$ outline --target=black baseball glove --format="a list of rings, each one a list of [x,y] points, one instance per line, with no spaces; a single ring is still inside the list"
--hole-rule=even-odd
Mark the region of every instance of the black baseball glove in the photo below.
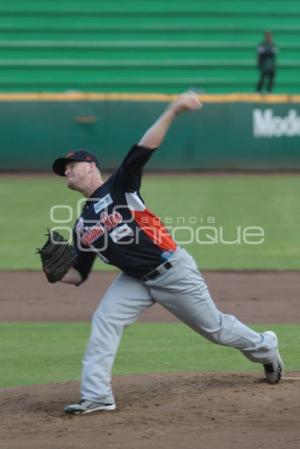
[[[37,254],[40,254],[43,269],[49,282],[54,283],[62,279],[65,274],[66,274],[73,265],[76,259],[76,255],[73,247],[57,232],[48,230],[47,235],[47,240],[42,248],[37,248]]]

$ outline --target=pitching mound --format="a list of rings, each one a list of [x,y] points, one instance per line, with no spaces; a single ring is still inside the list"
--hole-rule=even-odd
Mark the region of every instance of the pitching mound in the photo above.
[[[298,400],[299,394],[299,380],[289,380],[293,375],[296,379],[297,373],[289,374],[289,378],[274,386],[262,382],[258,374],[248,375],[204,373],[140,375],[114,378],[114,388],[119,408],[112,412],[100,412],[94,415],[76,416],[64,416],[63,407],[78,398],[79,383],[69,383],[6,389],[0,390],[1,408],[1,449],[75,449],[79,448],[94,449],[98,448],[113,449],[197,449],[269,449],[273,447],[277,449],[294,449],[298,446],[300,437],[299,430],[300,405]]]

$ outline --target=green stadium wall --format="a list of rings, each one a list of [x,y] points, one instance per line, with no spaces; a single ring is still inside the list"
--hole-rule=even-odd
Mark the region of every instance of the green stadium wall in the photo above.
[[[11,95],[1,97],[0,106],[1,140],[1,170],[50,170],[53,159],[73,149],[85,148],[97,153],[105,170],[113,169],[122,159],[131,145],[137,142],[146,130],[164,109],[171,96],[153,96],[134,98],[128,96],[117,96],[85,95],[76,96],[61,95],[29,96],[16,96],[13,101]],[[243,169],[248,170],[300,169],[300,104],[298,97],[284,101],[272,95],[267,102],[263,96],[249,96],[245,99],[241,96],[235,100],[228,96],[210,96],[202,97],[205,104],[203,110],[180,116],[172,126],[162,146],[161,151],[152,158],[148,165],[148,169],[179,170],[187,169],[216,170]]]

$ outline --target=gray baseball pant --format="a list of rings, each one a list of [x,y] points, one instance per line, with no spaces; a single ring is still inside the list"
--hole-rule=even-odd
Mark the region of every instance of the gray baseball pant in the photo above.
[[[93,316],[91,336],[84,356],[81,386],[81,397],[89,400],[110,403],[115,402],[111,386],[111,378],[112,368],[124,328],[136,321],[140,314],[157,302],[167,309],[194,330],[214,343],[239,349],[251,361],[259,363],[270,363],[275,356],[274,340],[268,335],[257,333],[239,321],[232,315],[224,314],[218,310],[210,295],[206,284],[193,259],[183,248],[179,248],[169,260],[173,266],[169,270],[159,267],[161,275],[154,280],[142,281],[122,273],[114,281],[105,294]]]

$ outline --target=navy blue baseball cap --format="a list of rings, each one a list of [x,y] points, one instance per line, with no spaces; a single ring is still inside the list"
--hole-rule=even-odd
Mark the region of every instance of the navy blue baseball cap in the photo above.
[[[61,176],[65,176],[65,167],[67,163],[72,161],[81,162],[94,162],[99,170],[100,170],[100,165],[98,160],[95,154],[87,151],[85,150],[75,150],[77,151],[72,151],[68,153],[65,157],[59,158],[55,160],[52,166],[53,171],[58,175]]]

